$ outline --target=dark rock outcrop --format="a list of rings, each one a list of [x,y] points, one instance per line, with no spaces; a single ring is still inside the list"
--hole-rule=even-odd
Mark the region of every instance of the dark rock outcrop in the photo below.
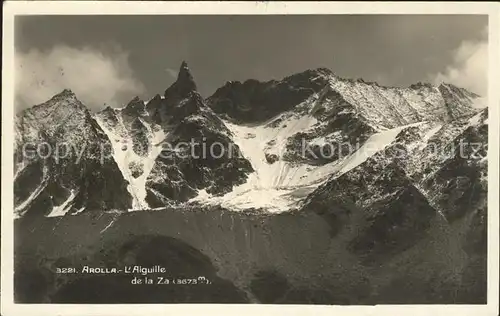
[[[185,201],[196,195],[197,190],[206,189],[208,193],[219,194],[226,193],[232,190],[233,186],[245,182],[247,174],[253,170],[251,165],[242,155],[238,146],[234,144],[230,132],[222,121],[206,104],[196,89],[192,76],[185,61],[181,67],[177,81],[165,91],[165,100],[156,98],[150,107],[159,106],[159,118],[167,133],[164,143],[163,150],[157,159],[148,179],[148,203],[155,206],[165,205],[167,200]]]
[[[325,87],[327,80],[323,75],[331,73],[328,69],[317,69],[307,71],[287,77],[280,81],[273,80],[266,82],[260,82],[256,80],[248,80],[242,83],[237,81],[233,82],[229,82],[224,86],[218,89],[207,101],[208,106],[212,108],[216,114],[225,115],[242,123],[255,122],[261,122],[271,118],[278,114],[291,109],[298,104],[304,101],[314,93],[319,91]]]

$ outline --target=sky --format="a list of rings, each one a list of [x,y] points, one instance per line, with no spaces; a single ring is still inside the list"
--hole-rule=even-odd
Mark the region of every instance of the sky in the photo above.
[[[406,86],[418,82],[450,82],[485,96],[487,86],[488,16],[472,15],[354,15],[204,16],[102,16],[77,16],[17,16],[15,22],[15,65],[16,109],[20,110],[45,101],[65,88],[71,89],[91,110],[99,110],[108,105],[119,108],[136,96],[148,100],[157,93],[161,94],[174,82],[182,60],[187,62],[202,96],[208,97],[227,81],[256,79],[264,81],[281,78],[304,70],[325,67],[344,78],[359,78],[390,86]]]

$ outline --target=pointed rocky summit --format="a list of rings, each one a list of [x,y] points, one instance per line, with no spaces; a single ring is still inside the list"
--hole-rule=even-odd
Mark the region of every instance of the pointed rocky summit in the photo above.
[[[177,79],[175,83],[165,91],[165,98],[175,96],[183,98],[187,96],[190,93],[197,90],[197,88],[192,75],[187,64],[184,60],[181,65]]]
[[[124,114],[136,117],[138,116],[142,116],[146,115],[146,107],[143,101],[137,96],[136,96],[127,104],[123,111]]]

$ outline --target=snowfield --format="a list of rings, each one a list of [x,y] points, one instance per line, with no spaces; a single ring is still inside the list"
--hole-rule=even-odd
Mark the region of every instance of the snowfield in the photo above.
[[[108,137],[112,145],[113,151],[113,157],[124,177],[129,183],[128,190],[133,199],[132,210],[136,210],[149,209],[149,205],[146,201],[146,181],[154,165],[156,159],[161,152],[162,148],[161,143],[166,137],[165,132],[160,128],[154,128],[142,119],[142,123],[146,126],[151,144],[149,151],[146,157],[142,157],[138,155],[133,151],[132,140],[127,136],[123,136],[117,133],[113,133],[102,119],[96,116],[95,119]],[[141,166],[142,172],[137,178],[132,175],[131,165]],[[123,125],[120,115],[118,115],[120,124]]]
[[[221,196],[212,196],[204,190],[199,191],[199,195],[189,201],[209,205],[220,205],[231,209],[242,210],[250,208],[262,208],[270,212],[281,212],[289,210],[299,205],[299,202],[320,185],[329,179],[338,177],[358,166],[393,142],[397,135],[405,128],[421,124],[421,123],[410,124],[391,129],[372,135],[363,146],[349,156],[321,166],[292,163],[281,159],[271,164],[266,159],[266,154],[276,154],[280,159],[285,150],[288,139],[297,133],[306,131],[317,125],[318,121],[310,115],[304,115],[300,117],[285,115],[281,114],[283,119],[278,126],[273,127],[267,122],[257,126],[243,126],[225,122],[227,126],[234,135],[234,141],[240,148],[244,157],[250,161],[255,171],[249,175],[247,182],[241,185],[234,187],[233,191]],[[315,143],[323,141],[322,137],[315,139]]]

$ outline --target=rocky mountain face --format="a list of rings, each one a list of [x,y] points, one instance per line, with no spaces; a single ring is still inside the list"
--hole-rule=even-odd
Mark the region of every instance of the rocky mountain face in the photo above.
[[[40,298],[24,300],[72,301],[75,286],[94,287],[124,280],[85,280],[83,285],[74,285],[71,278],[62,281],[68,288],[53,285],[53,276],[34,262],[32,251],[41,247],[57,263],[57,255],[76,265],[88,259],[93,263],[115,265],[123,261],[121,248],[130,243],[138,244],[133,260],[142,264],[148,249],[160,244],[180,255],[179,261],[207,272],[235,302],[348,304],[353,303],[428,303],[481,302],[485,300],[486,278],[487,168],[488,113],[480,96],[449,84],[434,86],[420,82],[407,88],[385,87],[369,82],[340,78],[328,69],[309,70],[280,80],[229,82],[204,101],[186,63],[182,63],[176,83],[147,102],[136,97],[121,109],[108,107],[93,114],[67,89],[47,102],[19,113],[16,118],[15,213],[20,218],[16,227],[22,234],[18,244],[19,262],[26,274],[48,279]],[[60,159],[58,155],[26,155],[26,149],[59,147],[61,143],[70,144],[72,154]],[[206,293],[184,293],[173,301],[221,301],[212,290]],[[70,245],[83,244],[81,252],[73,253]],[[63,217],[63,227],[48,217]],[[164,303],[170,293],[151,300]],[[82,237],[84,231],[95,231],[95,236]],[[137,290],[127,289],[121,297],[132,295]],[[64,235],[66,245],[59,245],[57,239]]]
[[[223,121],[208,108],[200,94],[196,90],[196,86],[186,64],[182,64],[177,81],[165,91],[164,102],[150,106],[151,112],[160,114],[160,123],[166,134],[165,140],[168,145],[160,154],[154,165],[147,182],[150,204],[157,206],[164,206],[169,200],[186,201],[197,194],[197,190],[204,189],[208,192],[215,194],[221,194],[232,190],[233,186],[245,182],[248,173],[253,171],[251,164],[241,155],[239,148],[235,145],[230,133]],[[188,147],[180,145],[189,143]]]
[[[220,118],[214,114],[197,91],[193,78],[186,64],[182,63],[177,81],[165,91],[164,98],[158,95],[146,103],[136,97],[122,109],[107,108],[95,115],[96,119],[114,145],[114,157],[124,176],[130,184],[128,190],[133,200],[132,208],[137,209],[160,207],[186,201],[195,196],[199,190],[203,189],[215,194],[221,194],[230,191],[233,186],[244,182],[248,173],[253,170],[251,165],[242,155],[230,136],[230,132]],[[204,148],[213,148],[214,155],[210,155],[210,151]]]
[[[85,106],[81,103],[71,91],[65,90],[48,101],[18,114],[15,121],[16,134],[15,143],[15,170],[14,191],[15,211],[18,216],[40,215],[55,216],[78,213],[85,210],[89,212],[101,212],[116,209],[128,209],[131,205],[131,199],[126,190],[127,183],[113,158],[105,154],[110,142]]]

